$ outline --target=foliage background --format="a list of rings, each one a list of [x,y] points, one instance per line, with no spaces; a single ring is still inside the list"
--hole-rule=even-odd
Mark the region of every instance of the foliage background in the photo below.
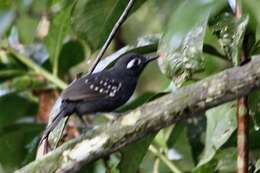
[[[48,111],[59,93],[66,87],[66,83],[71,82],[80,71],[86,73],[98,50],[102,45],[114,24],[126,5],[127,0],[79,0],[75,1],[61,0],[1,0],[0,5],[0,144],[0,172],[11,172],[35,159],[37,143],[47,119]],[[248,56],[255,59],[260,52],[260,4],[258,0],[245,1],[241,3],[243,10],[243,16],[240,20],[234,18],[231,1],[195,0],[137,0],[130,16],[120,30],[106,54],[107,56],[100,64],[97,69],[102,69],[118,58],[122,54],[129,51],[144,53],[158,52],[161,56],[158,64],[152,63],[147,67],[142,75],[135,94],[132,98],[120,111],[127,111],[135,108],[164,93],[173,91],[178,87],[191,84],[210,75],[232,66],[238,64],[241,49],[245,50]],[[194,117],[151,135],[119,152],[85,167],[79,172],[122,172],[127,173],[138,172],[142,173],[195,172],[236,172],[236,105],[234,101],[209,110],[200,116]],[[250,172],[256,172],[260,167],[260,153],[259,108],[260,92],[254,92],[249,95],[250,109]],[[105,123],[106,118],[99,116],[93,121],[97,124]],[[76,125],[80,125],[75,118]]]

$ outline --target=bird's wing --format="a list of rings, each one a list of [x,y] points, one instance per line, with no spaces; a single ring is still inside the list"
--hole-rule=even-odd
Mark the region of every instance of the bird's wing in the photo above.
[[[97,75],[93,74],[95,75],[91,75],[85,76],[71,83],[69,87],[63,91],[62,96],[61,96],[63,100],[77,101],[80,100],[93,100],[105,98],[110,97],[114,97],[117,91],[121,88],[121,84],[118,80],[105,77],[106,76],[101,76]]]

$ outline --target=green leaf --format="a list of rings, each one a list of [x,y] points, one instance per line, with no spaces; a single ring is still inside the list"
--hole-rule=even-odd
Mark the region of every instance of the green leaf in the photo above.
[[[100,1],[92,0],[78,0],[74,8],[72,18],[72,26],[74,30],[79,36],[81,38],[85,40],[91,48],[91,49],[96,50],[102,46],[117,20],[122,13],[126,6],[129,0],[104,0]],[[147,0],[136,0],[132,12],[143,4]]]
[[[64,0],[50,0],[51,2],[49,3],[53,6],[54,5],[60,5],[65,6],[70,4],[71,2],[72,1]]]
[[[188,137],[190,145],[192,151],[192,155],[194,160],[194,163],[198,163],[198,161],[204,148],[204,141],[206,129],[206,116],[195,116],[191,118],[187,121],[187,123]]]
[[[218,37],[222,50],[227,58],[232,61],[234,65],[238,65],[240,61],[240,52],[246,28],[247,25],[249,20],[248,16],[244,16],[239,19],[236,19],[233,14],[225,13],[225,14],[218,16],[214,22],[214,24],[212,27],[213,33]]]
[[[253,127],[255,131],[259,131],[260,127],[259,125],[260,123],[260,111],[259,107],[260,99],[260,93],[259,91],[255,91],[255,92],[250,93],[248,97],[249,107],[249,114],[250,114],[253,121]],[[254,140],[253,138],[252,140]]]
[[[33,81],[32,80],[31,76],[30,76],[24,75],[26,76],[17,77],[12,80],[12,88],[14,88],[19,91],[19,90],[23,90],[28,89],[31,85]]]
[[[258,159],[255,165],[255,169],[254,173],[257,173],[260,169],[260,159]]]
[[[205,53],[209,53],[216,56],[224,57],[224,53],[222,51],[221,46],[217,37],[213,32],[212,28],[211,27],[207,27],[204,39],[203,52]]]
[[[11,7],[12,1],[6,0],[1,0],[0,3],[0,10],[7,9]]]
[[[260,132],[259,134],[260,128],[260,111],[259,107],[260,99],[260,91],[253,91],[255,92],[251,92],[248,96],[249,113],[250,117],[249,130],[250,131],[249,136],[250,141],[249,146],[250,149],[253,150],[258,150],[260,147],[259,139],[260,137]]]
[[[253,14],[253,16],[256,20],[257,24],[260,25],[260,13],[259,9],[260,5],[260,1],[258,0],[252,0],[248,1],[241,1],[244,6],[246,6],[248,11],[252,14]]]
[[[210,54],[206,53],[203,53],[203,55],[205,58],[205,68],[203,72],[198,73],[194,74],[194,79],[199,80],[205,79],[204,78],[214,74],[222,71],[226,69],[231,67],[232,63],[221,58],[218,57],[220,56],[216,56],[211,53]]]
[[[34,40],[37,27],[38,21],[34,18],[33,18],[28,15],[24,15],[20,17],[18,21],[17,19],[17,29],[19,33],[20,39],[21,37],[21,42],[25,44],[31,44],[33,41]]]
[[[0,27],[1,25],[0,30],[0,38],[2,38],[2,37],[6,31],[9,26],[10,28],[10,26],[14,19],[15,15],[15,13],[14,12],[10,10],[11,11],[1,11],[1,1],[0,4]],[[6,3],[11,1],[4,2],[6,1],[2,2],[2,3],[6,4],[4,3],[8,4]]]
[[[214,158],[214,160],[215,158],[218,162],[216,166],[216,169],[220,172],[236,172],[237,166],[237,148],[233,147],[229,148],[227,148],[219,151]]]
[[[90,164],[87,164],[82,167],[81,167],[79,171],[76,172],[78,173],[96,173],[95,169],[99,166],[97,165],[100,164],[98,160],[97,162],[94,162]]]
[[[1,107],[0,116],[0,127],[6,126],[11,124],[18,120],[19,119],[26,116],[31,116],[37,113],[37,104],[34,102],[25,97],[20,95],[17,93],[12,93],[12,92],[7,94],[1,95],[0,93],[0,103]],[[1,93],[4,90],[0,90]]]
[[[201,173],[218,172],[225,173],[236,172],[237,162],[237,149],[234,147],[229,147],[231,148],[227,148],[220,150],[218,150],[214,157],[210,161],[196,169],[191,172],[193,173]]]
[[[252,51],[253,56],[254,54],[257,55],[255,54],[260,54],[260,31],[259,30],[259,35],[258,38],[259,36],[258,40],[259,39],[255,44],[254,46],[253,44]],[[258,29],[260,30],[260,28]],[[257,36],[256,35],[256,37],[257,37]]]
[[[41,125],[31,124],[18,124],[14,125],[8,126],[2,129],[0,127],[0,165],[4,168],[6,172],[12,172],[19,167],[21,167],[23,162],[26,158],[28,156],[26,155],[30,153],[29,151],[36,146],[28,146],[26,145],[30,144],[35,137],[37,135],[41,132],[42,128],[42,126]],[[31,160],[26,160],[29,161]]]
[[[213,173],[215,172],[215,168],[217,164],[218,163],[214,160],[212,160],[206,164],[203,165],[198,168],[197,168],[193,170],[192,169],[192,173]]]
[[[53,20],[51,21],[50,30],[46,38],[45,39],[45,43],[47,47],[49,54],[50,60],[53,66],[53,74],[57,75],[58,74],[59,58],[60,51],[62,47],[64,39],[69,29],[69,24],[72,7],[72,5],[70,5],[61,10],[58,14],[54,16]]]
[[[108,159],[105,160],[105,162],[106,172],[113,173],[120,173],[119,168],[118,170],[118,166],[120,162],[120,157],[118,153],[114,153],[116,154],[111,154]]]
[[[175,10],[169,20],[168,26],[159,44],[159,52],[161,56],[159,60],[159,64],[161,71],[165,74],[170,78],[174,80],[175,84],[179,86],[188,79],[190,78],[193,73],[203,69],[204,67],[204,60],[202,56],[203,40],[207,25],[207,22],[212,8],[216,6],[216,2],[211,0],[207,0],[207,4],[203,1],[197,0],[189,1],[191,0],[186,0]]]
[[[24,76],[20,76],[13,79],[10,84],[10,88],[12,88],[16,90],[17,91],[22,91],[34,89],[46,88],[46,83],[35,79],[35,76],[31,75],[22,75]]]
[[[60,76],[61,76],[67,73],[70,69],[71,68],[76,65],[80,63],[84,60],[85,54],[84,47],[80,42],[75,40],[75,41],[72,40],[63,45],[63,46],[60,53],[59,58],[60,61],[59,66],[59,72]]]
[[[194,164],[191,151],[191,147],[188,139],[187,132],[187,128],[184,123],[179,123],[177,124],[176,124],[171,133],[170,137],[167,142],[168,150],[168,157],[169,159],[174,161],[175,165],[184,171],[189,171],[193,169],[194,168]]]
[[[132,173],[136,172],[148,149],[150,144],[153,140],[156,134],[155,133],[146,136],[142,139],[133,144],[130,145],[126,147],[121,150],[122,156],[122,158],[120,162],[118,167],[120,171],[120,173]]]
[[[236,102],[229,102],[217,107],[211,109],[206,112],[207,120],[207,127],[206,136],[205,147],[202,156],[196,169],[198,169],[203,165],[209,162],[214,156],[216,152],[229,138],[235,130],[236,128]]]
[[[8,68],[10,69],[6,69],[2,70],[1,68],[0,73],[0,79],[4,78],[8,78],[9,79],[15,76],[24,75],[22,74],[27,73],[25,71],[21,70],[14,69]]]

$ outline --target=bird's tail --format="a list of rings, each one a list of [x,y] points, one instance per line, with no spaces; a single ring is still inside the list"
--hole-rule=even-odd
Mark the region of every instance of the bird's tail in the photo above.
[[[61,120],[63,118],[67,115],[67,112],[63,110],[61,110],[54,118],[47,126],[44,132],[43,133],[42,137],[39,143],[40,145],[43,141],[43,140],[47,139],[50,133],[51,133]]]

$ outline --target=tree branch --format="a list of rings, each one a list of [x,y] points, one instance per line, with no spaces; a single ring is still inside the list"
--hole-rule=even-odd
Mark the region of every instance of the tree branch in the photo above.
[[[149,133],[157,131],[192,115],[198,115],[198,113],[223,103],[237,98],[243,96],[260,87],[260,58],[256,58],[249,63],[241,67],[236,67],[224,71],[218,74],[186,87],[181,88],[173,93],[168,94],[122,116],[97,128],[91,130],[79,137],[67,142],[52,152],[48,153],[46,156],[27,165],[16,172],[17,173],[30,173],[55,172],[59,173],[64,172],[74,172],[84,165],[116,151],[138,140]]]

